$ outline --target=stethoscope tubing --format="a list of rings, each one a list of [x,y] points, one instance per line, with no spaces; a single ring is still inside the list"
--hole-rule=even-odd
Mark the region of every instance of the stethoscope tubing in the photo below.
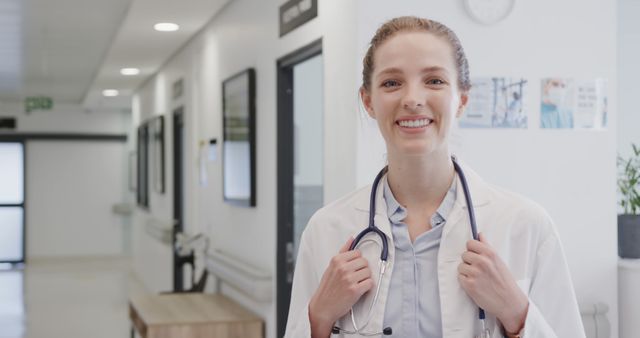
[[[374,180],[370,198],[369,225],[355,237],[350,246],[349,250],[354,250],[357,246],[368,233],[373,232],[380,237],[382,249],[380,257],[383,268],[380,278],[380,281],[385,269],[388,256],[388,245],[387,236],[375,225],[376,195],[377,189],[380,181],[388,171],[388,166],[385,166],[377,175]],[[455,156],[451,156],[452,162],[461,183],[467,207],[472,236],[474,240],[479,240],[474,208],[466,177]],[[356,325],[352,307],[351,311],[352,323],[356,331],[350,332],[334,327],[334,330],[341,330],[345,333],[358,333],[362,334],[361,329],[367,326],[371,316],[371,310],[370,308],[366,323],[359,328]],[[479,307],[479,312],[478,316],[483,326],[485,325],[485,311]],[[376,290],[374,301],[371,305],[372,308],[377,301],[379,290]],[[390,328],[386,328],[385,331],[388,329],[390,335]]]
[[[467,206],[469,218],[472,234],[473,240],[479,240],[479,236],[477,230],[477,226],[476,222],[475,213],[472,202],[470,193],[465,175],[462,169],[457,162],[456,156],[452,156],[452,162],[461,182]],[[486,316],[484,310],[479,306],[479,319],[484,321]]]
[[[387,262],[388,254],[388,243],[386,235],[376,226],[374,221],[375,217],[376,204],[375,191],[377,189],[379,182],[382,178],[388,171],[388,167],[386,165],[377,175],[373,182],[372,191],[372,196],[370,199],[370,205],[369,220],[368,227],[357,235],[355,239],[353,240],[349,249],[350,251],[355,249],[358,244],[362,239],[366,235],[370,232],[374,232],[381,238],[382,242],[382,247],[381,254],[380,258],[382,262]]]

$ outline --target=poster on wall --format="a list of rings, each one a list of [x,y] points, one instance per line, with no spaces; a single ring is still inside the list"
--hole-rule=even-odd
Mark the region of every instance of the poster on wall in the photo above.
[[[225,202],[241,206],[255,207],[256,203],[256,156],[255,83],[255,71],[252,67],[225,80],[222,85],[223,91],[223,147],[222,151],[223,159],[223,193]]]
[[[541,82],[540,117],[540,128],[545,129],[592,129],[596,130],[605,129],[607,124],[607,99],[604,79],[586,80],[577,80],[565,78],[544,78]]]
[[[473,78],[471,81],[472,87],[469,93],[469,99],[465,111],[459,120],[459,126],[462,128],[509,128],[526,129],[528,126],[528,118],[523,105],[523,100],[526,94],[526,90],[527,80],[520,78],[511,78],[489,77],[487,78]]]

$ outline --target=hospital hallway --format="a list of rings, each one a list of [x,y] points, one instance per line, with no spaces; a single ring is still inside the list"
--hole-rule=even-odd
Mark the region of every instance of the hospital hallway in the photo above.
[[[640,330],[640,115],[640,0],[400,0],[0,0],[0,338],[199,338],[298,338],[308,336],[314,315],[336,312],[323,328],[372,333],[382,330],[385,320],[413,306],[416,314],[401,325],[389,324],[396,338],[432,319],[434,295],[440,295],[442,336],[468,338],[481,329],[475,305],[455,275],[475,228],[495,250],[510,284],[511,304],[524,314],[525,295],[535,307],[525,335],[575,338],[580,314],[586,338],[638,338]],[[387,248],[368,231],[362,246],[378,293],[361,291],[364,297],[342,297],[340,287],[321,287],[327,267],[347,239],[369,227],[385,235]],[[406,229],[408,246],[435,223],[408,224],[444,210],[431,249],[446,250],[435,262],[399,254]],[[450,196],[442,177],[458,182],[461,174],[445,175],[450,155],[457,159],[469,178],[468,195],[457,182]],[[505,307],[498,310],[485,307],[494,338],[503,330]],[[379,171],[389,169],[378,191],[370,189]],[[354,311],[338,317],[338,304]],[[326,289],[335,291],[335,299],[320,295]],[[409,259],[416,259],[411,283]],[[395,302],[401,295],[416,302]],[[368,296],[381,301],[368,307]],[[310,306],[318,298],[327,303]]]
[[[0,270],[0,338],[58,338],[85,337],[100,338],[129,337],[130,327],[127,311],[128,295],[143,292],[142,285],[133,277],[128,259],[122,258],[76,259],[57,259],[50,258],[31,261],[22,269]]]

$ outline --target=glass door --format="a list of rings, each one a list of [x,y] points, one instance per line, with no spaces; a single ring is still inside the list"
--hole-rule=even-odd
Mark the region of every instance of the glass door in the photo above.
[[[25,214],[25,189],[24,142],[0,142],[0,263],[20,263],[24,262],[25,254],[25,240],[24,236]]]

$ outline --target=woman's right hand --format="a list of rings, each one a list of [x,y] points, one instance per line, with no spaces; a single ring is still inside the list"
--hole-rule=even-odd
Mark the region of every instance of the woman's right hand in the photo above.
[[[328,337],[335,322],[347,313],[363,294],[373,288],[374,284],[371,271],[368,265],[368,261],[364,258],[359,250],[348,251],[354,238],[350,238],[331,260],[321,279],[320,283],[309,304],[309,317],[311,325],[312,337]]]

